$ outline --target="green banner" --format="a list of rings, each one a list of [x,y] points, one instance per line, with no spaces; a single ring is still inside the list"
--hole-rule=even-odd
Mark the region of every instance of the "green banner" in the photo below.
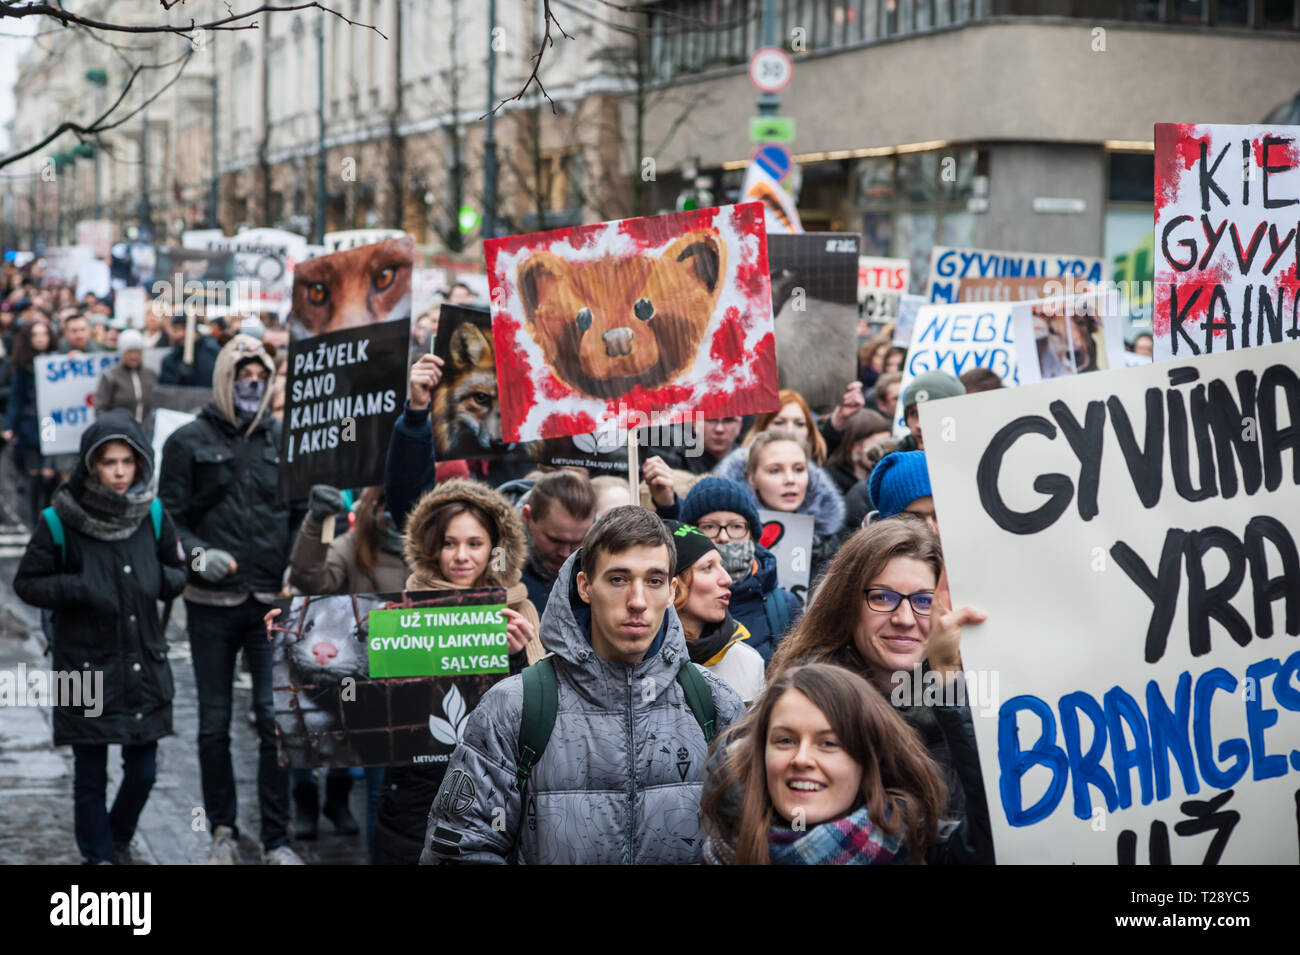
[[[488,606],[424,607],[372,611],[369,616],[369,674],[370,678],[448,676],[508,673],[507,625],[503,605]]]

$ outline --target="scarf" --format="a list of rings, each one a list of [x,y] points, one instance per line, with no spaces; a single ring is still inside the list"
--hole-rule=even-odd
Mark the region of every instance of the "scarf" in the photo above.
[[[147,484],[137,484],[122,495],[98,483],[86,481],[77,486],[72,481],[56,489],[52,504],[61,520],[87,537],[103,541],[123,540],[131,536],[147,516],[155,495]]]
[[[255,379],[238,379],[234,381],[233,394],[233,401],[238,427],[245,427],[255,418],[260,408],[265,391],[265,383]]]
[[[525,533],[528,544],[528,551],[524,567],[543,583],[549,586],[554,585],[558,576],[558,571],[551,571],[537,553],[530,534],[525,525]]]
[[[737,627],[729,612],[721,622],[707,624],[704,631],[695,639],[687,641],[688,652],[692,662],[705,666],[728,642],[736,633]]]
[[[813,826],[805,831],[798,831],[783,827],[771,827],[769,836],[771,859],[773,865],[853,865],[896,864],[905,861],[905,850],[896,839],[886,834],[873,824],[864,805],[847,816]]]
[[[754,561],[755,545],[753,539],[739,541],[729,541],[715,545],[720,553],[724,569],[732,579],[733,586],[748,577],[754,571]]]

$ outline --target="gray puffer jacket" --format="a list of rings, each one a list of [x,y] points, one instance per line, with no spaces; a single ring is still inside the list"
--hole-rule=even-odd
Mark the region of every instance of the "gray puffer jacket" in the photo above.
[[[700,798],[707,744],[675,678],[680,666],[691,666],[681,623],[670,605],[658,636],[642,661],[632,667],[600,658],[590,646],[590,610],[577,595],[575,581],[581,550],[563,565],[541,621],[541,641],[553,655],[558,682],[558,713],[549,744],[530,776],[526,818],[516,780],[522,701],[522,675],[513,676],[492,687],[472,712],[431,809],[421,863],[688,864],[701,862]],[[725,682],[700,667],[713,695],[719,734],[744,714],[743,702]]]

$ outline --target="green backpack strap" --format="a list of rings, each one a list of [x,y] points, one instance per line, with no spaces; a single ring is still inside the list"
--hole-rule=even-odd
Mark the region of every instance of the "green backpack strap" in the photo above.
[[[517,781],[523,798],[532,770],[540,759],[547,746],[555,724],[558,708],[558,682],[552,658],[544,657],[522,671],[523,683],[523,701],[519,740],[519,754],[517,764]]]
[[[684,693],[687,703],[704,734],[706,743],[711,743],[716,735],[716,712],[712,693],[705,678],[694,664],[687,660],[678,670],[676,678]]]
[[[153,527],[155,542],[160,541],[162,530],[163,507],[159,498],[155,497],[150,506],[150,511]]]
[[[50,531],[52,539],[59,549],[60,555],[60,567],[66,566],[66,542],[62,522],[53,506],[45,508],[42,512],[42,516]]]

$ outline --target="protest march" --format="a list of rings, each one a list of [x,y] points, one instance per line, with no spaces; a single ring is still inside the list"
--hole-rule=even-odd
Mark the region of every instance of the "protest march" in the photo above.
[[[414,2],[293,11],[272,6],[257,29],[235,5],[182,32],[210,36],[211,143],[172,144],[176,119],[136,119],[140,171],[175,166],[178,212],[134,208],[67,185],[49,222],[0,201],[0,579],[0,863],[102,866],[928,865],[985,867],[989,892],[1012,891],[1059,929],[1064,896],[1045,868],[1088,867],[1092,925],[1245,926],[1270,896],[1187,867],[1297,865],[1300,856],[1300,99],[1269,114],[1214,96],[1157,97],[1097,143],[1065,123],[1049,150],[1001,80],[997,121],[936,106],[895,127],[899,103],[840,103],[830,92],[850,82],[803,49],[796,3],[454,4]],[[1161,48],[1168,24],[1207,62],[1221,48],[1245,65],[1253,30],[1296,38],[1300,15],[1252,4],[1238,24],[1223,2],[1194,18],[1088,34],[1080,14],[962,14],[957,6],[816,4],[812,35],[833,67],[862,43],[900,78],[965,58],[1091,64],[1049,41],[1064,23],[1143,84],[1136,43]],[[417,138],[443,125],[401,113],[434,86],[401,77],[445,22],[475,35],[450,41],[453,58],[502,57],[444,112],[457,131],[446,145]],[[632,71],[596,110],[554,64],[621,23]],[[106,882],[86,875],[40,903],[52,926],[148,926],[147,897],[110,911]],[[679,90],[677,36],[708,38],[694,121],[651,110],[645,90]],[[17,67],[15,149],[38,138],[28,120],[34,45]],[[607,189],[603,177],[631,129],[645,160]],[[52,165],[59,178],[121,159],[98,144]],[[285,87],[303,88],[319,138],[300,145]],[[369,94],[383,138],[335,122]],[[211,164],[211,200],[181,176],[198,157]],[[32,22],[104,31],[58,6]],[[748,141],[725,125],[758,90]],[[112,131],[81,115],[67,131],[93,144]],[[367,60],[337,62],[347,37],[365,37]],[[385,87],[345,88],[395,69],[393,114]],[[520,15],[546,35],[512,51]],[[266,51],[220,52],[262,28]],[[260,96],[274,102],[252,127],[241,110]],[[609,143],[569,148],[599,123]],[[258,83],[222,74],[258,62]],[[539,124],[553,106],[574,128]],[[261,159],[237,151],[262,136]]]

